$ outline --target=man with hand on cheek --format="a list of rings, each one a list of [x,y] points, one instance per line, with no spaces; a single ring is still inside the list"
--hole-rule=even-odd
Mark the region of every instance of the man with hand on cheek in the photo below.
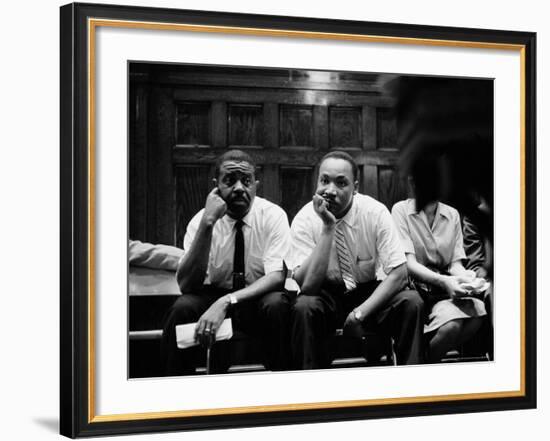
[[[293,220],[291,228],[291,265],[293,277],[302,289],[293,306],[291,314],[291,337],[292,365],[296,370],[330,367],[331,358],[327,344],[335,329],[343,325],[344,333],[360,337],[369,329],[394,337],[398,365],[421,363],[421,346],[424,316],[422,300],[416,291],[403,289],[407,281],[406,259],[390,213],[384,205],[372,198],[358,193],[358,168],[352,157],[345,152],[333,151],[321,158],[316,192],[312,201],[303,207]],[[376,280],[376,269],[379,264],[387,276],[383,281]]]
[[[198,212],[189,223],[184,240],[184,254],[178,264],[176,278],[182,294],[168,312],[165,322],[162,343],[162,354],[166,369],[166,375],[194,374],[196,361],[192,349],[181,350],[176,347],[175,325],[196,322],[195,338],[204,347],[210,347],[215,340],[216,333],[225,318],[231,316],[234,328],[242,330],[249,334],[261,336],[264,353],[264,363],[268,369],[282,370],[287,368],[287,359],[290,300],[283,291],[284,277],[283,260],[289,250],[289,228],[286,214],[280,207],[256,195],[255,166],[251,156],[239,150],[230,150],[217,159],[215,187],[208,195],[204,209]],[[228,360],[222,360],[223,369],[229,367]]]

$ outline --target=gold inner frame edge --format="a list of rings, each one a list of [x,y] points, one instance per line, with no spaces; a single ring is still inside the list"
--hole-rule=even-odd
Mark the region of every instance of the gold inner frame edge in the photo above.
[[[521,397],[525,395],[525,222],[525,165],[526,83],[526,45],[470,41],[331,33],[254,28],[132,21],[88,18],[88,147],[89,172],[88,188],[88,338],[88,422],[92,423],[220,415],[323,409],[397,404],[406,404],[481,399]],[[520,55],[520,219],[521,226],[520,240],[520,389],[516,391],[506,391],[479,393],[356,400],[251,406],[227,408],[183,410],[105,415],[96,415],[95,410],[95,218],[95,50],[95,34],[96,26],[140,29],[235,34],[244,35],[337,40],[397,44],[408,44],[426,46],[459,47],[519,51]]]

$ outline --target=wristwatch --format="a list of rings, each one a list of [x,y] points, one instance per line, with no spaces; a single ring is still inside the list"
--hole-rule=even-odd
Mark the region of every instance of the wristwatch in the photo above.
[[[353,309],[353,314],[355,318],[357,321],[361,321],[362,316],[362,312],[359,309],[355,308],[357,309]]]
[[[235,295],[231,293],[232,294],[228,294],[229,299],[231,307],[237,304],[237,299]]]

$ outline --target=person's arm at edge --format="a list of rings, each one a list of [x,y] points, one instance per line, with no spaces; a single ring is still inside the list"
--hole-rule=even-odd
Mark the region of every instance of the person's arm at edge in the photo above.
[[[467,258],[465,268],[474,271],[478,277],[487,278],[487,270],[484,266],[487,258],[486,251],[486,244],[475,224],[471,222],[467,216],[462,217],[462,224],[463,246]]]
[[[464,247],[464,239],[463,237],[462,226],[458,212],[456,212],[454,216],[454,237],[455,241],[451,263],[448,270],[450,275],[458,277],[461,282],[470,281],[476,277],[475,271],[466,269],[463,263],[467,261],[467,256]]]

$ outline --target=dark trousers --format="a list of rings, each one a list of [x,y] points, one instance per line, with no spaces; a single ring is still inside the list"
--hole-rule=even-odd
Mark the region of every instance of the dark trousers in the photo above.
[[[294,369],[311,369],[328,367],[332,361],[328,342],[338,327],[342,327],[349,312],[361,304],[370,296],[377,286],[378,282],[360,284],[353,292],[343,293],[343,286],[324,284],[318,295],[297,295],[291,310],[291,362]],[[422,362],[422,343],[424,319],[424,311],[423,300],[415,290],[404,290],[394,295],[383,308],[365,319],[360,327],[365,332],[374,332],[390,336],[394,339],[397,364],[417,364]],[[356,337],[357,331],[344,329],[344,333],[353,333]]]
[[[263,362],[267,369],[276,370],[287,370],[289,362],[288,357],[290,302],[288,295],[283,292],[270,292],[259,298],[238,304],[231,308],[227,317],[232,319],[233,329],[243,332],[251,336],[257,336],[261,339],[263,351]],[[193,374],[200,355],[204,353],[204,349],[199,346],[185,349],[177,349],[175,326],[181,324],[196,322],[207,309],[220,297],[231,291],[205,287],[199,292],[182,294],[174,303],[166,314],[161,345],[161,357],[165,367],[165,375],[172,375]],[[214,372],[225,372],[229,367],[230,354],[221,350],[222,345],[214,344],[212,353]],[[229,345],[224,345],[226,351]]]

